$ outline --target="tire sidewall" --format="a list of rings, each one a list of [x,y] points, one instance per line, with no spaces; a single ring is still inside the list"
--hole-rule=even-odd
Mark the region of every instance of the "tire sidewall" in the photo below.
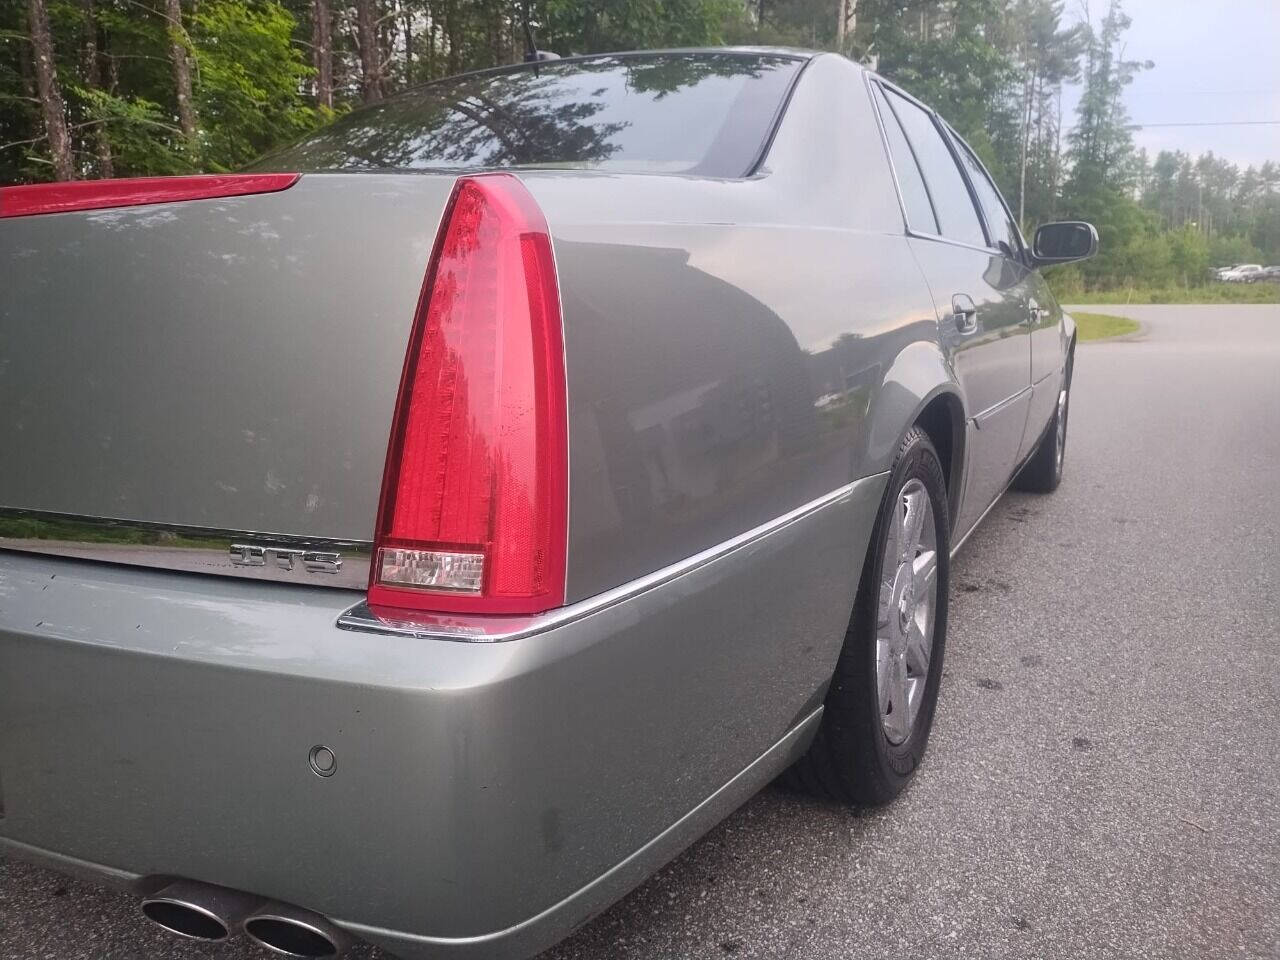
[[[862,639],[866,702],[872,705],[872,743],[883,772],[887,780],[906,780],[922,760],[930,733],[942,674],[947,623],[950,563],[950,527],[945,483],[940,461],[932,444],[921,430],[913,430],[907,437],[890,477],[877,519],[871,543],[871,554],[859,588],[859,599],[855,616],[863,622],[854,624],[858,636]],[[933,509],[937,549],[937,593],[931,659],[922,701],[910,736],[901,744],[892,744],[884,732],[881,720],[876,668],[877,607],[889,521],[903,487],[912,479],[919,479],[925,486]]]

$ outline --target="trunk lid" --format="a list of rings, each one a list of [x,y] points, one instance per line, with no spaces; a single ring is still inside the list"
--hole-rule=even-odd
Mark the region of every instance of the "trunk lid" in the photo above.
[[[361,545],[373,535],[387,442],[409,333],[439,222],[456,178],[451,175],[359,175],[308,175],[286,190],[268,194],[0,219],[0,288],[0,451],[0,546],[87,555],[85,544],[122,541],[134,555],[150,544],[177,551],[204,537],[321,548],[332,542]],[[216,573],[287,566],[269,552],[229,565],[224,544]],[[183,561],[151,558],[154,565],[182,567]],[[121,552],[126,562],[149,562]]]

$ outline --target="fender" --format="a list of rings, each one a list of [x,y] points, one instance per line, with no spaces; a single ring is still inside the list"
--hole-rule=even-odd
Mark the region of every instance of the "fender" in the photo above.
[[[936,399],[945,396],[950,422],[952,447],[948,475],[948,491],[949,507],[953,515],[958,508],[967,455],[966,410],[960,385],[938,343],[916,339],[899,352],[887,370],[869,416],[867,435],[867,465],[873,473],[889,469],[907,431],[924,417]]]

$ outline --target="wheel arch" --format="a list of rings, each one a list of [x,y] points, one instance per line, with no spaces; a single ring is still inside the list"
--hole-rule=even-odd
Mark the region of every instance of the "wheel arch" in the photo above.
[[[922,408],[913,423],[919,426],[926,432],[937,451],[942,464],[947,493],[949,521],[953,525],[958,512],[966,443],[965,418],[962,404],[957,392],[940,389]]]
[[[959,508],[967,454],[966,412],[959,383],[938,344],[919,339],[907,345],[895,358],[886,373],[872,415],[868,438],[870,459],[882,470],[889,469],[907,431],[918,425],[928,434],[941,459],[947,486],[948,512],[953,523]]]

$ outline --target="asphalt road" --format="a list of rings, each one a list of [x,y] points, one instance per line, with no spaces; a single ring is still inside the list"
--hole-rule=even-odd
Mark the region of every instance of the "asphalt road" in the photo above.
[[[1280,306],[1093,308],[1128,313],[1147,325],[1141,340],[1082,345],[1078,352],[1065,483],[1050,497],[1009,494],[957,559],[946,674],[932,744],[916,782],[892,808],[866,816],[769,788],[623,902],[546,956],[548,960],[622,960],[737,957],[800,958],[1278,958],[1280,951]],[[220,958],[265,960],[268,955],[242,941],[222,947],[187,946],[146,925],[131,899],[23,865],[0,862],[0,957],[63,960]]]

